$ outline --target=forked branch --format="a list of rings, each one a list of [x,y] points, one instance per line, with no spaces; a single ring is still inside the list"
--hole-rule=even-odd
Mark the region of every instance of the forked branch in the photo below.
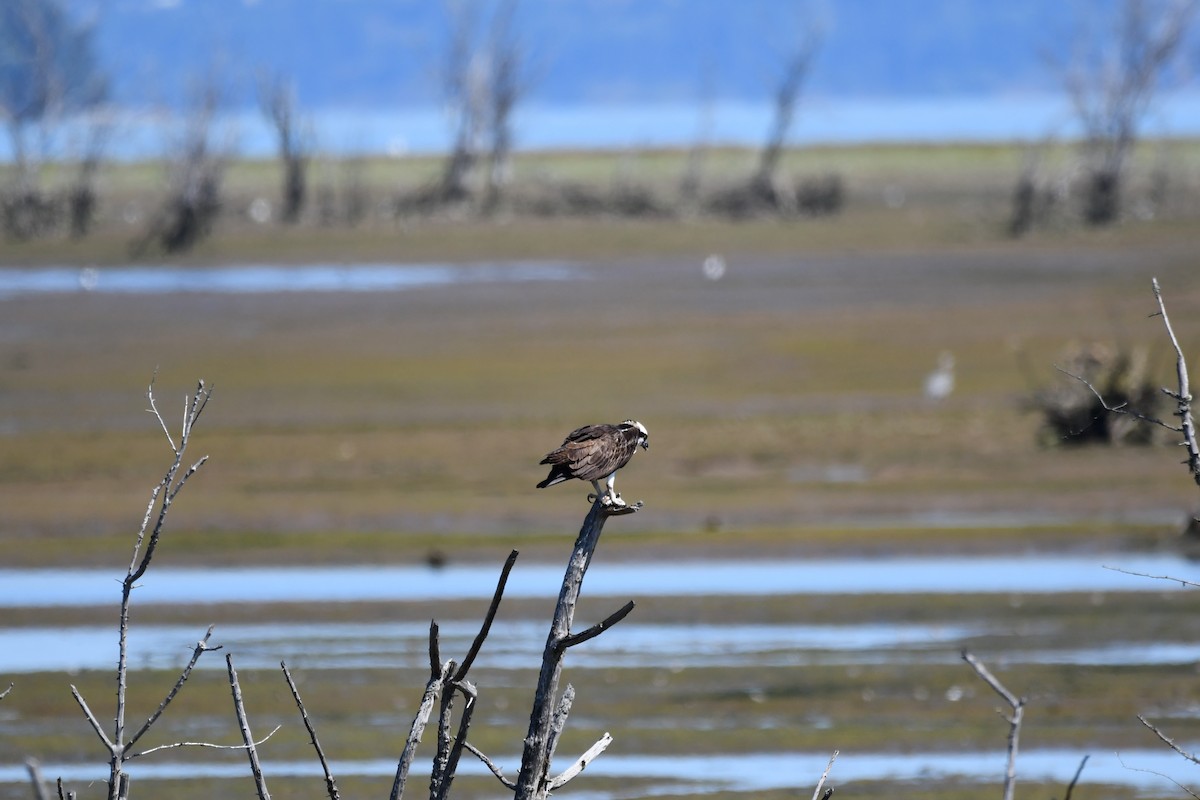
[[[991,687],[1011,707],[1011,716],[1002,715],[1009,724],[1008,745],[1008,752],[1003,794],[1004,800],[1012,800],[1015,784],[1015,765],[1018,752],[1019,737],[1025,703],[1025,699],[1017,697],[1000,682],[984,665],[969,652],[963,650],[962,657],[981,679]]]

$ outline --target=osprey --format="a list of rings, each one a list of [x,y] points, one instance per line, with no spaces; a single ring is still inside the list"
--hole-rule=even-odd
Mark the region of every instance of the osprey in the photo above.
[[[648,431],[641,423],[633,420],[626,420],[618,425],[608,424],[585,425],[568,434],[560,447],[549,453],[538,463],[552,466],[546,479],[537,484],[537,488],[545,488],[575,478],[592,482],[601,504],[622,507],[626,505],[614,488],[615,473],[630,461],[638,446],[648,450]],[[601,481],[605,482],[607,491],[602,493],[600,486]]]

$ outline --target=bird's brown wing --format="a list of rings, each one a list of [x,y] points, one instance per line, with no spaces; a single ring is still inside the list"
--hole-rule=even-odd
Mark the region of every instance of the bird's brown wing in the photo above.
[[[624,442],[616,426],[609,424],[586,425],[569,433],[560,447],[545,456],[541,463],[553,465],[568,465],[571,476],[588,481],[602,478],[612,473],[620,464]]]

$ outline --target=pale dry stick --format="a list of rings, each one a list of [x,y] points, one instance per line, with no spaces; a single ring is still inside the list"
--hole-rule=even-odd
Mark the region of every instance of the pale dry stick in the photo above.
[[[1018,751],[1020,729],[1025,703],[1024,698],[1019,698],[1010,691],[977,659],[970,652],[962,651],[962,658],[969,664],[979,677],[1011,706],[1012,716],[1001,715],[1010,725],[1008,737],[1008,752],[1003,793],[1004,800],[1012,800],[1016,777],[1015,767]]]
[[[552,718],[549,734],[546,741],[547,761],[552,760],[556,751],[559,740],[564,729],[575,698],[575,689],[569,682],[563,692],[558,705]]]
[[[1154,277],[1152,284],[1154,295],[1168,335],[1176,354],[1176,365],[1178,392],[1173,392],[1164,388],[1163,392],[1176,400],[1177,406],[1176,414],[1180,419],[1179,430],[1183,437],[1183,445],[1187,448],[1188,456],[1186,462],[1195,482],[1200,486],[1200,446],[1197,442],[1195,425],[1191,410],[1192,397],[1190,393],[1189,377],[1185,358],[1167,314],[1158,280]]]
[[[616,508],[602,505],[597,497],[584,521],[568,563],[544,652],[527,735],[525,741],[514,800],[542,800],[549,793],[548,776],[550,765],[551,730],[554,723],[555,700],[561,675],[564,653],[571,643],[571,626],[583,580],[608,516],[637,512],[641,504]]]
[[[548,791],[555,791],[577,776],[612,743],[613,737],[606,731],[601,739],[596,742],[569,767],[548,782]]]
[[[204,748],[222,750],[247,750],[247,744],[233,745],[223,745],[206,742],[175,742],[154,747],[132,755],[126,760],[131,760],[160,751],[185,747]],[[278,724],[274,729],[261,739],[250,744],[255,747],[261,746],[274,736],[283,726]]]
[[[309,717],[298,690],[285,661],[281,661],[281,669],[294,699],[300,712],[305,726],[322,768],[326,785],[327,792],[331,800],[339,800],[339,794],[335,780],[329,768],[325,754],[319,742],[317,735]]]
[[[2,700],[10,694],[14,687],[14,683],[10,682],[7,688],[2,692],[0,692],[0,700]]]
[[[260,800],[270,800],[270,795],[266,785],[258,757],[256,744],[251,734],[240,687],[236,671],[233,664],[232,654],[226,654],[227,669],[235,711],[252,772],[255,782],[257,794]]]
[[[27,758],[25,763],[33,789],[35,800],[49,800],[39,760],[32,758]]]
[[[825,800],[832,795],[833,791],[832,786],[822,795],[822,789],[826,781],[835,761],[839,754],[839,750],[834,750],[815,788],[813,795],[812,800]]]

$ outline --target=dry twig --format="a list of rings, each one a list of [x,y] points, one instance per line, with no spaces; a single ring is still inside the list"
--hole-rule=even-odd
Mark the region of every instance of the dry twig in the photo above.
[[[123,580],[120,606],[117,675],[117,694],[113,733],[110,737],[75,686],[70,687],[74,698],[109,753],[110,775],[108,786],[108,800],[123,800],[128,797],[129,779],[123,768],[124,763],[135,756],[131,749],[161,716],[188,678],[201,654],[211,649],[207,644],[212,632],[212,626],[197,644],[192,657],[173,687],[143,725],[130,737],[126,739],[129,610],[132,592],[149,567],[163,531],[172,504],[188,480],[207,461],[207,455],[184,470],[184,458],[194,426],[207,404],[213,390],[200,380],[194,394],[185,397],[183,418],[178,441],[173,438],[167,424],[157,408],[153,379],[146,392],[150,407],[167,439],[175,459],[153,490],[136,537],[127,573]]]
[[[993,689],[1012,709],[1011,716],[1000,715],[1009,723],[1008,746],[1008,753],[1003,794],[1004,800],[1012,800],[1015,784],[1015,765],[1018,751],[1019,737],[1025,702],[1024,698],[1019,698],[1006,688],[980,661],[967,651],[963,651],[962,658],[969,664],[979,677]]]
[[[254,779],[259,800],[271,800],[258,758],[256,743],[252,737],[244,706],[238,677],[232,661],[232,654],[226,654],[227,668],[234,706],[243,740]]]
[[[1084,755],[1072,779],[1066,789],[1063,800],[1070,800],[1074,790],[1078,782],[1084,768],[1090,757],[1089,755]]]
[[[334,779],[329,768],[328,763],[295,683],[292,678],[285,661],[281,661],[280,666],[290,690],[300,712],[305,726],[322,768],[326,784],[327,792],[331,800],[339,800],[339,793]]]
[[[832,786],[822,794],[822,789],[826,781],[834,763],[839,754],[839,750],[834,750],[814,790],[812,800],[825,800],[834,793]]]

